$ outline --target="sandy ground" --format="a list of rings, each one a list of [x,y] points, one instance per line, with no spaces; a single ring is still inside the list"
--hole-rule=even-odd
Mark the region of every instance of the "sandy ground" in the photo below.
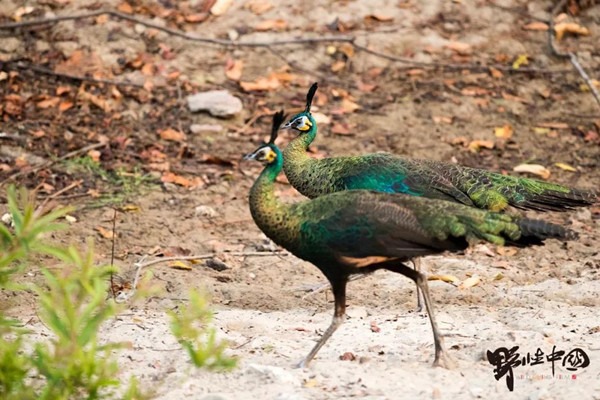
[[[514,254],[499,254],[494,247],[478,247],[467,255],[431,257],[423,261],[428,272],[452,275],[463,281],[474,274],[482,279],[478,285],[463,289],[441,282],[429,283],[448,351],[459,366],[452,371],[433,367],[433,340],[427,316],[415,313],[414,285],[405,278],[384,271],[349,285],[348,319],[306,370],[293,368],[331,321],[332,295],[326,292],[307,296],[306,288],[324,282],[318,269],[291,256],[233,257],[224,251],[255,251],[269,243],[251,220],[247,204],[248,189],[261,168],[257,165],[242,165],[207,187],[191,191],[169,185],[150,189],[132,201],[141,212],[118,214],[117,263],[125,280],[133,279],[133,263],[153,248],[183,248],[194,254],[217,252],[229,268],[220,272],[199,265],[189,272],[156,265],[149,269],[161,293],[128,309],[119,319],[102,328],[105,340],[131,340],[133,347],[120,356],[123,377],[136,374],[145,388],[154,389],[160,399],[328,399],[332,398],[407,399],[421,398],[442,399],[600,399],[600,246],[600,221],[589,210],[544,216],[549,220],[570,225],[582,235],[580,241],[564,244],[550,240],[545,246],[519,250]],[[324,126],[314,148],[325,155],[386,151],[510,171],[517,164],[531,160],[550,166],[560,161],[580,168],[576,174],[552,167],[552,180],[575,186],[600,188],[600,146],[583,141],[584,132],[591,129],[597,108],[590,94],[580,91],[577,75],[509,75],[490,83],[488,75],[453,72],[412,79],[400,65],[360,53],[342,79],[354,79],[374,67],[383,68],[374,94],[353,93],[363,109],[344,118],[356,126],[354,136],[335,136]],[[411,7],[398,7],[399,1],[285,2],[257,18],[237,3],[224,15],[197,27],[198,34],[217,36],[263,19],[289,18],[288,32],[248,33],[247,41],[300,35],[306,29],[331,23],[336,15],[343,21],[358,21],[375,12],[393,16],[395,32],[364,33],[364,41],[382,50],[428,62],[450,56],[444,44],[456,40],[473,45],[477,55],[490,62],[501,53],[513,58],[525,53],[547,68],[570,68],[547,54],[545,33],[524,31],[520,27],[532,19],[490,6],[486,1],[451,1],[405,2]],[[239,369],[225,374],[195,370],[170,334],[164,312],[185,301],[189,288],[204,288],[212,297],[220,336],[231,343],[231,353],[240,357]],[[549,363],[515,368],[514,392],[509,392],[503,379],[497,382],[485,352],[515,345],[521,353],[583,348],[591,360],[589,367],[570,373],[558,362],[554,378]],[[256,99],[238,92],[245,102],[244,116],[229,122],[202,114],[184,116],[183,130],[191,123],[223,125],[224,132],[210,137],[189,135],[192,149],[236,159],[253,149],[268,131],[263,120],[264,134],[244,136],[229,134],[249,117]],[[192,80],[231,87],[222,73],[227,52],[169,38],[178,55],[167,63],[177,64]],[[121,36],[107,43],[102,31],[121,24],[110,20],[103,27],[67,22],[54,29],[96,50],[108,65],[116,61],[115,46],[133,53],[144,47],[132,27],[125,26]],[[96,227],[111,228],[112,208],[79,211],[70,230],[56,237],[59,241],[84,245],[86,236],[97,237],[98,262],[109,262],[111,241],[97,235]],[[598,75],[600,10],[596,6],[580,16],[593,35],[564,44],[578,50],[592,74]],[[451,144],[454,138],[493,139],[493,126],[513,125],[516,150],[471,152]],[[245,61],[244,80],[250,81],[284,64],[266,49],[234,50],[230,53]],[[293,47],[276,50],[303,67],[331,77],[325,46]],[[306,88],[294,86],[260,98],[275,107],[301,104]],[[546,18],[551,1],[503,1],[498,3]],[[449,88],[447,78],[458,88],[480,85],[497,94],[486,108],[477,98]],[[40,337],[46,336],[27,297],[14,309]],[[565,122],[574,128],[550,137],[536,135],[531,128],[542,122]],[[139,118],[133,140],[157,134]],[[197,206],[210,206],[218,212],[212,219],[194,214]],[[280,192],[292,202],[302,198],[284,185]],[[56,44],[66,53],[76,47],[66,39]],[[528,100],[524,103],[499,96],[505,91]],[[73,2],[64,11],[71,11],[89,2]],[[451,117],[452,124],[435,123],[437,117]],[[328,104],[318,110],[328,115],[336,105]],[[356,356],[354,361],[339,360],[348,351]],[[559,97],[539,96],[546,89]],[[192,164],[201,175],[206,165]],[[2,8],[18,5],[2,0]],[[132,115],[144,115],[132,105]],[[336,85],[323,82],[323,91]]]

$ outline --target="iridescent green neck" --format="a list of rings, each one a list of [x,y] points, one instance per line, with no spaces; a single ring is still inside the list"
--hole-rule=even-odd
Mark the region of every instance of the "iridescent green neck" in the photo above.
[[[266,166],[251,188],[249,201],[250,205],[250,209],[254,220],[259,227],[266,235],[277,243],[282,234],[281,228],[277,222],[285,221],[289,207],[277,198],[274,191],[275,180],[282,169],[283,163],[283,157],[280,151],[276,149],[277,156],[274,162]]]
[[[299,167],[313,160],[307,153],[308,148],[315,138],[317,134],[317,125],[312,116],[309,116],[312,126],[309,131],[302,133],[290,142],[284,151],[284,167],[286,171],[286,175],[288,175],[288,171]]]

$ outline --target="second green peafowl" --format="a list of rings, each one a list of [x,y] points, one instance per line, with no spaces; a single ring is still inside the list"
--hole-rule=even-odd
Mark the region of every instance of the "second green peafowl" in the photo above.
[[[509,205],[517,208],[544,211],[562,211],[592,204],[598,200],[597,194],[592,191],[576,189],[538,180],[504,175],[481,169],[472,168],[431,160],[412,159],[387,153],[378,153],[355,156],[348,156],[317,159],[310,157],[306,151],[317,135],[317,125],[310,111],[313,98],[317,89],[317,83],[313,83],[307,94],[305,110],[291,118],[283,128],[295,131],[299,135],[285,147],[283,169],[291,185],[301,193],[310,198],[345,190],[364,189],[446,200],[493,211],[504,211]],[[421,310],[420,296],[417,288],[418,310]],[[415,269],[419,269],[419,258],[414,261]]]
[[[321,196],[315,199],[293,204],[286,204],[277,198],[274,191],[275,181],[284,164],[284,158],[273,142],[283,118],[283,112],[274,115],[271,141],[244,158],[261,161],[266,166],[251,188],[249,201],[252,217],[260,229],[272,240],[298,257],[312,263],[319,268],[331,284],[335,303],[333,320],[318,342],[300,364],[305,367],[344,320],[346,303],[346,285],[350,275],[367,274],[379,269],[383,269],[399,273],[413,280],[422,291],[433,332],[435,351],[434,365],[451,365],[438,330],[426,280],[423,274],[408,267],[403,263],[413,258],[448,251],[452,252],[464,250],[472,240],[481,240],[499,244],[513,244],[523,246],[538,244],[550,237],[568,240],[577,237],[573,232],[560,226],[540,221],[486,211],[456,203],[434,199],[360,190],[343,191]]]
[[[576,189],[538,180],[504,175],[481,169],[472,168],[431,160],[410,159],[387,153],[377,153],[364,155],[315,159],[307,155],[307,149],[317,135],[317,125],[310,111],[313,98],[317,88],[316,83],[311,86],[307,95],[305,110],[292,118],[283,128],[291,129],[299,134],[284,150],[284,171],[291,185],[304,195],[310,198],[343,190],[356,189],[368,189],[383,192],[398,193],[447,200],[493,211],[504,211],[509,205],[521,209],[531,209],[541,211],[561,211],[592,204],[598,201],[598,194],[592,191]]]

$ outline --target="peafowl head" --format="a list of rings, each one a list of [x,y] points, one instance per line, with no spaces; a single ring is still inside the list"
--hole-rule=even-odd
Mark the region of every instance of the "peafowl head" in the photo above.
[[[273,116],[271,136],[269,142],[258,147],[255,151],[244,156],[244,160],[255,160],[268,165],[275,163],[278,159],[282,157],[279,148],[274,144],[279,129],[285,117],[283,110],[276,112]]]
[[[305,110],[291,118],[283,127],[283,129],[293,129],[301,133],[307,133],[312,131],[312,129],[315,125],[315,121],[311,114],[310,110],[313,99],[315,94],[318,87],[318,84],[315,82],[310,88],[307,94],[306,101],[306,106]]]

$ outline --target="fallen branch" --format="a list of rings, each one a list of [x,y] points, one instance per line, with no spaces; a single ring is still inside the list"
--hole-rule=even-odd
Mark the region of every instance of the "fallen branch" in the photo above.
[[[87,82],[110,85],[143,88],[143,85],[135,83],[89,77],[57,72],[47,68],[31,64],[32,63],[24,64],[21,60],[17,61],[9,61],[4,62],[6,69],[10,69],[11,65],[15,69],[35,72],[51,76],[82,82]]]
[[[80,186],[83,182],[83,180],[77,180],[68,185],[54,193],[44,198],[44,199],[38,208],[38,209],[43,210],[46,205],[52,200],[55,199],[62,194],[76,187]]]
[[[222,46],[249,47],[259,47],[276,46],[294,44],[306,44],[324,42],[347,42],[352,43],[355,37],[349,36],[327,36],[308,38],[297,38],[273,41],[251,42],[240,42],[224,39],[210,38],[189,34],[179,30],[169,28],[123,13],[111,10],[99,10],[91,12],[65,16],[61,16],[9,23],[4,24],[0,24],[0,30],[10,30],[18,28],[54,23],[62,21],[86,19],[103,15],[108,15],[120,19],[129,21],[191,41]]]
[[[35,173],[45,168],[49,168],[56,163],[90,151],[108,145],[105,143],[95,143],[70,152],[58,158],[41,164],[33,168],[29,169],[24,169],[10,176],[1,182],[0,183],[0,187],[4,186],[7,182],[13,181],[20,176],[32,173]]]
[[[115,302],[122,303],[126,302],[133,297],[137,289],[141,275],[141,271],[146,267],[165,262],[175,261],[196,260],[207,259],[215,257],[218,253],[210,253],[208,254],[185,256],[179,256],[159,258],[150,261],[144,262],[147,256],[142,257],[142,259],[135,263],[136,271],[132,285],[130,290],[126,292],[124,290],[116,295]],[[276,251],[270,252],[263,251],[259,252],[224,252],[221,254],[226,254],[234,256],[251,257],[270,256],[287,256],[289,253],[285,251]]]
[[[550,49],[554,56],[559,58],[568,59],[589,88],[599,106],[600,106],[600,94],[599,92],[593,83],[592,80],[580,63],[575,53],[571,52],[563,52],[558,49],[556,42],[555,24],[554,20],[556,16],[567,4],[568,0],[559,0],[554,7],[551,13],[548,23],[549,27],[548,32],[548,41]]]
[[[349,43],[357,50],[391,61],[424,68],[474,70],[478,71],[482,70],[486,71],[493,68],[503,71],[517,73],[563,74],[572,70],[548,70],[532,68],[523,68],[515,69],[509,66],[501,65],[467,64],[449,64],[433,62],[420,62],[373,50],[363,45],[356,43],[356,37],[347,35],[337,35],[314,37],[306,37],[269,41],[238,41],[204,37],[183,32],[183,31],[162,26],[127,14],[111,10],[99,10],[91,12],[63,16],[0,24],[0,30],[7,30],[55,23],[63,21],[85,19],[105,15],[132,22],[187,40],[212,45],[238,48],[243,47],[254,48],[263,47],[268,48],[277,46],[301,44],[332,43]]]

